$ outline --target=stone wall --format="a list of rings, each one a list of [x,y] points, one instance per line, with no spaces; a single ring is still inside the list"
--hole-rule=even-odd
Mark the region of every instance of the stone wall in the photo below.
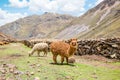
[[[78,43],[78,49],[76,54],[79,55],[84,55],[89,54],[90,55],[94,54],[97,55],[101,55],[108,58],[113,58],[120,59],[120,38],[109,38],[111,39],[106,39],[92,40],[79,40]]]

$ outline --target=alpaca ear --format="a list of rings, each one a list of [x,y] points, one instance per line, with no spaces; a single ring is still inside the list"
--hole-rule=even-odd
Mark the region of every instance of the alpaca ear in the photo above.
[[[72,40],[73,39],[68,40],[71,42]]]
[[[69,39],[69,42],[73,41],[73,40],[77,41],[77,39],[75,38],[71,38],[73,39]]]
[[[77,37],[75,40],[77,41]]]
[[[69,43],[73,40],[71,39],[69,39],[68,42]]]
[[[77,38],[75,38],[73,39],[70,40],[76,40],[77,42]]]

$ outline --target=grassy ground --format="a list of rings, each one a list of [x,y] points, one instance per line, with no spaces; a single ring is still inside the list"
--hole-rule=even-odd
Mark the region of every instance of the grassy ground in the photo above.
[[[28,57],[28,51],[32,50],[21,44],[17,43],[12,43],[12,44],[1,46],[0,47],[0,65],[1,67],[4,63],[7,64],[12,64],[17,66],[20,73],[20,74],[15,76],[11,73],[7,72],[9,73],[4,74],[7,79],[12,78],[13,80],[20,80],[18,79],[25,80],[34,80],[35,77],[40,79],[41,80],[120,80],[120,67],[118,68],[109,68],[105,66],[102,66],[88,65],[83,62],[82,63],[78,62],[75,62],[77,63],[66,65],[64,62],[64,65],[60,65],[50,64],[53,62],[51,53],[49,52],[47,57],[37,57],[37,54],[35,54],[31,57]],[[118,63],[109,63],[112,64],[114,66],[120,66],[120,62],[116,62]],[[60,57],[58,57],[58,62],[60,62]],[[1,74],[2,76],[3,74],[0,71],[0,76]],[[102,64],[103,64],[103,62],[99,62]],[[42,53],[41,54],[42,56]],[[16,79],[15,78],[16,76]]]

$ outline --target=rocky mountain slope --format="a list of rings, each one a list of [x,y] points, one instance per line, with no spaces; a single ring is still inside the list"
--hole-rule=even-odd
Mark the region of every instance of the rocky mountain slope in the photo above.
[[[73,17],[69,15],[63,15],[50,13],[46,13],[42,15],[34,15],[26,17],[22,19],[20,19],[16,21],[5,25],[0,27],[0,32],[2,32],[9,35],[19,39],[39,38],[51,38],[64,39],[68,39],[74,37],[76,37],[80,39],[98,38],[103,38],[103,37],[107,38],[112,37],[120,37],[120,0],[105,0],[99,4],[95,7],[89,10],[83,15],[79,17]]]
[[[106,37],[104,38],[108,37],[106,38],[113,37],[120,37],[120,0],[105,0],[99,4],[95,7],[86,12],[85,14],[81,16],[77,19],[73,20],[69,26],[69,27],[64,30],[57,35],[56,38],[62,37],[64,35],[63,39],[64,38],[68,38],[75,37],[83,39],[96,38],[101,38]],[[69,34],[66,34],[67,33]]]
[[[0,27],[0,32],[2,32],[9,35],[19,39],[23,39],[36,38],[53,38],[51,37],[55,36],[67,26],[75,17],[73,17],[69,15],[64,15],[49,13],[46,12],[45,14],[41,15],[34,15],[23,18],[11,23],[5,25]]]

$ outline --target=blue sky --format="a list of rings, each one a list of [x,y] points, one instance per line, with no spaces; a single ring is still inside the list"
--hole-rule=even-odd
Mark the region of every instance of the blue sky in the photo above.
[[[95,6],[101,2],[102,1],[104,0],[0,0],[0,25],[4,25],[5,24],[16,20],[17,19],[25,17],[31,15],[36,14],[40,14],[38,15],[44,14],[44,12],[58,13],[61,14],[69,14],[75,16],[79,16],[83,14],[89,9]]]

